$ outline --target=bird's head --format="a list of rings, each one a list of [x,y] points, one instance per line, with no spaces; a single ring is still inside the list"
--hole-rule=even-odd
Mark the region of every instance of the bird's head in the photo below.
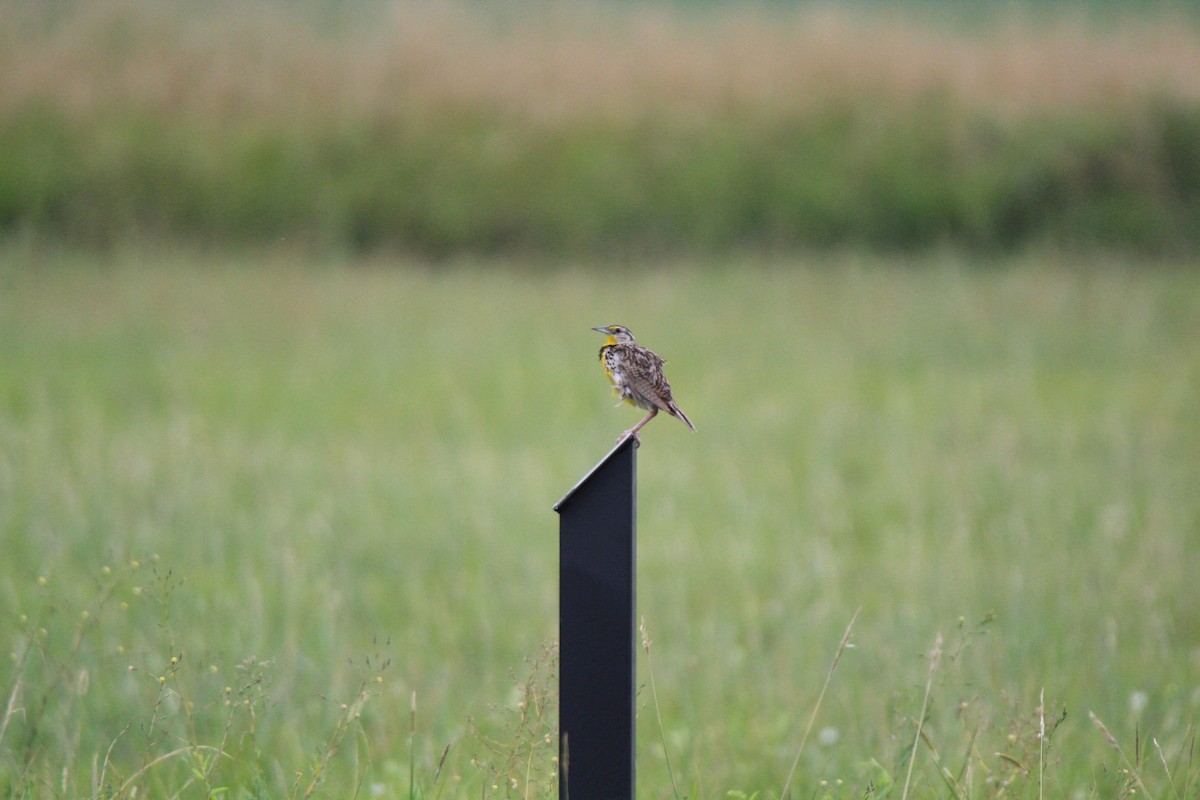
[[[608,336],[608,344],[625,344],[634,342],[634,336],[628,328],[620,325],[611,325],[602,327],[596,327],[592,329]]]

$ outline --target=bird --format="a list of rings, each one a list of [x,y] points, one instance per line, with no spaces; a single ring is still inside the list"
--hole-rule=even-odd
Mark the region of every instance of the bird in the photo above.
[[[641,421],[618,437],[618,443],[630,437],[640,443],[638,431],[662,410],[679,419],[695,432],[695,426],[675,402],[671,388],[663,372],[664,359],[645,347],[637,344],[631,330],[621,325],[598,326],[592,329],[607,336],[607,340],[599,351],[599,361],[613,387],[613,393],[620,401],[646,409],[648,413]]]

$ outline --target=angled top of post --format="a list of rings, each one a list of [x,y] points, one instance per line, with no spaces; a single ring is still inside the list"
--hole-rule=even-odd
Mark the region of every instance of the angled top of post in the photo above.
[[[638,440],[632,435],[621,440],[566,493],[553,507],[554,511],[559,512],[575,493],[600,469],[611,459],[625,448],[638,446]]]

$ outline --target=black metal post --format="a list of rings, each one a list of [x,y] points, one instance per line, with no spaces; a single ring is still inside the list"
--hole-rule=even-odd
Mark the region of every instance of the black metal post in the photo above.
[[[633,800],[635,789],[636,549],[636,439],[623,440],[553,507],[560,515],[559,737],[560,800]]]

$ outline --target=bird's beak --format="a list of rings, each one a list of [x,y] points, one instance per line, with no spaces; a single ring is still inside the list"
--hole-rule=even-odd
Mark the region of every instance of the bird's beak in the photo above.
[[[603,327],[595,327],[591,329],[604,334],[608,334],[611,332],[607,328]]]

